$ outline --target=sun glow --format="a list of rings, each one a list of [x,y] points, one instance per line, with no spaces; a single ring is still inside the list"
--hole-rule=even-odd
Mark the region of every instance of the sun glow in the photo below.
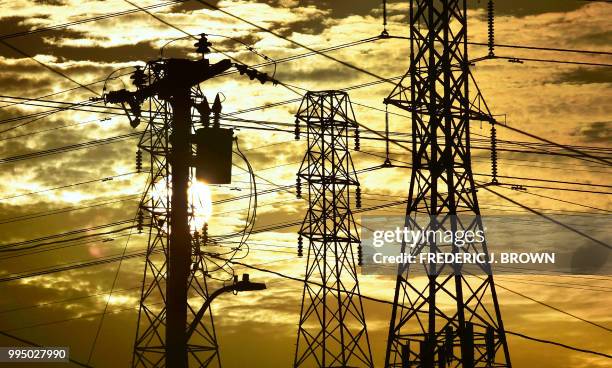
[[[193,217],[190,223],[191,231],[200,231],[206,222],[207,223],[212,215],[212,202],[210,189],[208,185],[199,181],[195,181],[190,184],[188,194],[190,207],[193,213]]]

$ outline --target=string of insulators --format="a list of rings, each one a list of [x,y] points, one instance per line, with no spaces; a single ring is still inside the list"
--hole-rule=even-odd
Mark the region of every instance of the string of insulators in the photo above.
[[[385,166],[391,166],[391,164],[389,156],[389,118],[388,107],[386,104],[385,109],[385,153],[386,155],[385,160],[383,164]]]
[[[302,257],[303,255],[303,239],[301,235],[299,235],[298,238],[298,244],[297,253],[298,257]]]
[[[354,147],[355,151],[359,151],[360,149],[360,133],[359,128],[357,125],[355,129],[354,143]]]
[[[491,125],[491,154],[492,176],[492,183],[496,184],[498,183],[497,176],[498,172],[497,153],[497,143],[495,123],[493,122]]]
[[[361,243],[358,243],[357,249],[358,257],[358,266],[362,266],[362,247]]]
[[[488,42],[489,56],[494,56],[494,4],[493,0],[489,0],[488,2],[487,9],[488,31]]]
[[[202,238],[202,244],[205,245],[208,243],[208,223],[204,223],[202,230],[202,235],[201,240]]]
[[[198,251],[201,244],[201,240],[199,232],[196,229],[193,234],[194,241],[197,246],[198,244]]]
[[[361,200],[361,191],[360,186],[357,186],[356,191],[356,208],[361,208],[362,205]]]
[[[130,76],[130,79],[132,79],[132,83],[138,88],[142,88],[145,84],[146,78],[144,71],[140,66],[136,66],[135,69],[134,73]]]
[[[296,178],[296,198],[300,199],[301,197],[302,199],[301,186],[301,179],[298,175]]]
[[[381,34],[381,36],[385,37],[389,35],[387,29],[387,1],[385,0],[383,0],[383,30]]]
[[[265,73],[259,71],[244,64],[233,64],[238,71],[240,75],[246,74],[249,78],[251,80],[257,79],[261,84],[268,82],[272,82],[275,86],[278,82],[277,80],[269,76]]]
[[[142,170],[142,152],[139,148],[136,152],[136,161],[135,159],[136,166],[136,170],[137,172],[141,172]]]
[[[295,135],[295,140],[299,140],[300,138],[300,130],[299,119],[296,118],[295,123],[295,127],[294,131]]]
[[[144,226],[144,215],[142,209],[139,209],[139,211],[137,217],[137,229],[139,233],[142,233]]]

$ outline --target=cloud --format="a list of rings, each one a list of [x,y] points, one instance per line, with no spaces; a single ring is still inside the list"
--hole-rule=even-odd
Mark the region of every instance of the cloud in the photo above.
[[[612,71],[607,68],[592,68],[588,69],[584,68],[577,68],[577,69],[570,71],[562,73],[558,75],[556,81],[561,83],[565,82],[575,84],[604,83],[612,84]]]
[[[508,124],[560,142],[606,145],[610,140],[609,73],[603,70],[534,62],[517,65],[498,60],[478,63],[473,72],[493,113],[507,113]],[[8,40],[16,46],[83,83],[105,78],[111,71],[157,57],[162,45],[184,35],[141,12]],[[268,290],[255,294],[223,295],[214,306],[222,357],[227,366],[290,366],[303,285],[244,268],[236,269],[268,284]],[[354,2],[281,0],[263,2],[225,1],[214,4],[316,49],[379,35],[382,25],[380,0]],[[604,49],[609,43],[610,5],[567,1],[496,2],[496,39],[501,43],[559,47]],[[85,298],[0,316],[1,328],[15,328],[102,312],[117,263],[0,285],[2,309],[80,297]],[[42,157],[0,167],[0,198],[103,177],[134,169],[134,140]],[[124,117],[117,117],[106,127],[98,121],[107,115],[90,112],[64,111],[3,134],[0,138],[55,128],[59,129],[0,142],[0,158],[79,143],[132,131]],[[499,291],[506,328],[540,337],[605,351],[606,334],[505,291]],[[207,32],[235,37],[274,59],[304,53],[303,49],[192,1],[154,10],[157,15],[191,33]],[[2,219],[113,200],[142,190],[146,174],[77,186],[1,202]],[[280,185],[292,185],[305,151],[305,139],[293,141],[292,127],[281,126],[289,133],[243,129],[236,132],[242,147],[259,176]],[[0,35],[78,20],[110,12],[134,9],[123,1],[9,2],[0,18]],[[0,225],[1,244],[129,218],[136,212],[136,201],[128,201]],[[4,95],[36,97],[76,86],[28,59],[0,46],[0,83]],[[278,65],[277,78],[308,90],[337,89],[374,80],[370,77],[318,55]],[[500,172],[507,176],[544,177],[599,183],[605,178],[586,163],[566,158],[529,155],[502,151],[499,162]],[[281,86],[259,85],[240,75],[212,79],[200,87],[211,100],[218,91],[224,94],[223,112],[231,112],[299,97]],[[498,282],[584,317],[607,323],[610,318],[598,292],[532,285],[533,276],[514,279],[499,277]],[[401,75],[408,69],[409,43],[404,40],[380,40],[334,51],[331,55],[383,76]],[[272,268],[296,277],[304,274],[306,259],[295,259],[296,227],[252,235],[252,250],[245,262]],[[123,238],[108,242],[94,242],[0,261],[0,272],[9,273],[120,254],[125,243]],[[107,315],[93,362],[95,366],[120,366],[130,359],[137,309]],[[99,316],[19,331],[25,336],[48,345],[71,345],[71,356],[86,356]],[[410,170],[396,168],[360,174],[365,206],[407,198]],[[543,367],[604,365],[601,360],[592,361],[564,350],[538,349],[536,344],[510,336],[515,366],[527,366],[535,361]],[[307,202],[287,193],[260,195],[257,228],[304,218]],[[393,87],[386,83],[350,91],[358,121],[376,130],[384,130],[383,100]],[[244,225],[247,199],[214,206],[211,234],[233,233]],[[390,310],[389,306],[365,302],[375,359],[382,362]],[[237,115],[247,119],[292,124],[299,102]],[[470,2],[469,39],[486,41],[485,1]],[[360,280],[363,294],[392,299],[394,279],[364,276]],[[362,153],[352,153],[358,169],[380,164],[382,159],[365,153],[384,154],[384,142],[362,139]],[[117,288],[137,288],[142,280],[143,259],[123,262]],[[407,1],[389,1],[390,29],[393,34],[407,34]],[[210,36],[214,46],[248,63],[262,62],[233,40]],[[575,206],[515,192],[517,200],[547,211],[576,210]],[[391,108],[390,122],[391,130],[403,133],[400,139],[410,140],[410,113]],[[236,175],[232,186],[242,188],[241,193],[226,187],[212,188],[215,201],[247,193],[247,175]],[[481,191],[477,192],[483,213],[516,209]],[[0,109],[0,120],[48,110],[43,107],[17,105]],[[118,292],[111,309],[135,307],[140,289]],[[178,40],[166,47],[166,57],[184,57],[193,50],[193,40]],[[564,200],[610,208],[612,203],[580,193],[565,193]],[[490,172],[489,151],[472,149],[475,173]],[[478,147],[489,147],[488,127],[472,123],[471,132]],[[86,100],[92,94],[79,89],[46,98],[71,102]],[[581,61],[602,61],[601,57],[538,52],[537,56]],[[128,251],[145,250],[146,235],[137,235],[128,243]],[[536,56],[536,52],[497,48],[499,56]],[[394,157],[410,163],[410,153],[391,144]],[[527,140],[498,127],[501,140]],[[483,47],[469,47],[473,58],[487,52]],[[109,91],[125,87],[117,80],[108,84]],[[259,190],[275,187],[261,178]],[[62,128],[58,127],[98,119],[92,123]],[[539,276],[541,282],[556,282],[553,277]],[[392,211],[402,214],[405,206],[396,206]],[[216,61],[223,56],[215,53],[209,57]],[[129,76],[122,80],[131,89]],[[0,124],[0,130],[13,124]]]
[[[578,128],[577,129],[574,135],[580,137],[583,141],[588,142],[605,143],[609,143],[612,138],[612,121],[601,121],[599,122],[591,122],[584,125]]]

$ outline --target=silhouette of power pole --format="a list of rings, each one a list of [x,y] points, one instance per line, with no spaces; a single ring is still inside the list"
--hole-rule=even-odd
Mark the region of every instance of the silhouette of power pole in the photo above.
[[[309,241],[306,271],[294,364],[295,367],[373,367],[371,351],[359,287],[353,246],[357,246],[360,259],[360,240],[350,205],[351,187],[356,187],[357,204],[360,208],[360,189],[348,146],[349,132],[354,132],[358,146],[358,129],[348,94],[337,91],[307,92],[296,115],[296,138],[299,138],[299,125],[301,121],[307,126],[307,151],[297,177],[297,195],[301,198],[301,179],[307,183],[309,207],[299,234],[298,256],[302,256],[303,237]]]
[[[403,78],[384,102],[410,112],[412,116],[412,170],[405,226],[412,230],[448,230],[455,234],[463,230],[479,231],[483,229],[470,160],[469,121],[475,119],[493,121],[489,113],[479,109],[484,103],[480,92],[471,100],[469,96],[469,87],[471,83],[470,64],[467,53],[467,21],[466,0],[410,0],[410,68]],[[511,367],[510,358],[490,265],[486,263],[475,267],[484,277],[469,277],[464,265],[454,262],[441,265],[433,263],[423,265],[428,282],[423,286],[418,279],[414,280],[415,270],[408,263],[399,265],[384,367]],[[462,246],[454,235],[449,245],[433,238],[412,247],[403,242],[401,249],[402,253],[484,253],[488,255],[486,241],[471,241]]]
[[[203,34],[195,45],[202,56],[201,60],[174,59],[161,59],[149,61],[144,69],[137,68],[132,77],[137,90],[133,92],[124,89],[107,93],[104,98],[106,103],[128,104],[131,111],[130,122],[133,127],[139,125],[144,103],[148,119],[146,128],[139,143],[137,166],[142,166],[142,150],[150,155],[150,179],[139,215],[139,228],[143,229],[144,213],[148,214],[150,227],[146,261],[132,365],[134,367],[212,367],[221,365],[212,314],[209,306],[211,300],[206,279],[209,275],[203,247],[207,234],[199,234],[194,221],[195,211],[189,206],[188,189],[195,177],[206,180],[208,184],[227,184],[231,179],[232,130],[221,128],[219,122],[221,106],[218,96],[211,108],[200,89],[199,84],[226,71],[233,66],[253,79],[257,78],[262,83],[273,80],[266,75],[244,65],[236,65],[226,58],[212,65],[205,57],[211,45]],[[245,291],[262,289],[252,285],[248,278],[239,282],[235,279],[234,291]],[[198,112],[200,119],[196,127]],[[214,121],[211,127],[211,113]]]

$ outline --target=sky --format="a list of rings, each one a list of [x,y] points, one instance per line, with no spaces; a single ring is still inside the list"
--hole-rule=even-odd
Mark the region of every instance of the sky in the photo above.
[[[20,156],[134,132],[122,111],[98,108],[94,111],[63,110],[47,116],[44,112],[64,106],[54,102],[79,103],[111,90],[131,87],[129,76],[105,80],[115,70],[119,75],[161,56],[195,58],[193,40],[184,38],[185,34],[141,11],[9,38],[2,36],[135,9],[127,0],[93,1],[43,0],[0,2],[0,78],[0,245],[133,219],[148,175],[133,173],[137,140],[132,137],[65,152],[51,152],[26,160]],[[9,281],[4,278],[48,268],[145,250],[146,236],[123,231],[91,241],[70,242],[63,246],[0,254],[0,329],[45,346],[70,346],[72,358],[87,362],[110,288],[114,290],[90,361],[94,367],[127,366],[131,360],[144,260],[137,258],[96,266]],[[611,67],[527,61],[521,64],[499,59],[478,62],[471,68],[491,112],[511,126],[562,144],[570,144],[609,157],[612,119],[611,97],[612,77]],[[504,325],[510,331],[611,354],[610,275],[574,276],[546,274],[498,276],[496,280]],[[236,274],[251,273],[251,279],[267,283],[267,291],[224,295],[214,302],[213,310],[223,366],[286,367],[292,363],[303,284],[236,266]],[[521,203],[551,215],[605,216],[612,208],[609,195],[591,192],[606,191],[612,170],[601,163],[567,157],[499,151],[499,172],[503,183],[584,190],[572,191],[530,188],[524,193],[500,187],[496,190]],[[382,9],[379,1],[217,1],[216,6],[316,50],[376,36],[382,32]],[[499,44],[610,51],[612,4],[567,0],[496,1],[495,40]],[[210,33],[214,48],[249,65],[265,61],[245,48],[244,43],[273,60],[301,54],[308,50],[191,0],[181,3],[135,0],[138,6],[160,5],[148,10],[157,17],[191,34]],[[259,191],[293,183],[305,150],[305,138],[295,141],[292,133],[242,129],[234,131],[257,176]],[[321,56],[312,56],[260,69],[299,91],[339,89],[375,81],[373,77]],[[201,88],[211,101],[218,92],[223,96],[224,114],[301,97],[284,86],[254,83],[245,76],[234,74],[207,81]],[[409,65],[409,41],[400,39],[380,39],[330,52],[331,56],[387,78],[404,75]],[[242,261],[303,278],[307,259],[296,257],[297,226],[250,236],[251,252]],[[515,367],[609,366],[608,359],[509,336],[510,353]],[[359,174],[365,207],[407,198],[410,172],[400,167]],[[384,99],[392,91],[392,84],[381,83],[349,91],[356,119],[370,129],[385,130]],[[307,203],[288,192],[260,195],[255,229],[304,218]],[[364,301],[375,364],[382,366],[390,313],[389,305]],[[247,200],[213,204],[209,227],[212,235],[239,230],[247,214]],[[611,64],[610,56],[497,47],[497,56],[547,59]],[[240,118],[293,124],[298,102],[237,114]],[[486,43],[486,1],[472,0],[468,8],[468,40]],[[382,164],[385,147],[381,141],[362,140],[362,152],[351,152],[357,170]],[[477,194],[483,215],[525,215],[523,209],[481,190]],[[386,300],[393,298],[394,280],[387,276],[361,275],[361,293]],[[408,1],[389,1],[388,31],[393,36],[408,36]],[[211,187],[212,202],[248,193],[248,174],[234,167],[232,185]],[[491,167],[489,150],[474,149],[472,162],[477,181],[488,181]],[[410,120],[407,113],[390,107],[390,131],[410,134]],[[489,147],[489,126],[472,121],[473,146]],[[498,139],[534,143],[533,139],[499,127]],[[409,162],[409,153],[391,145],[392,159]],[[470,59],[487,55],[486,46],[469,46]],[[400,216],[405,208],[399,205],[375,213]],[[567,231],[562,241],[579,246],[581,238]],[[0,346],[11,346],[17,342],[0,336]],[[524,181],[515,178],[539,178],[559,183]],[[212,62],[227,57],[215,52],[208,56]],[[558,182],[576,182],[593,185],[571,185]],[[545,303],[575,316],[550,309]],[[28,102],[15,97],[41,99]],[[596,327],[575,317],[604,326]],[[78,87],[87,83],[92,91]]]

